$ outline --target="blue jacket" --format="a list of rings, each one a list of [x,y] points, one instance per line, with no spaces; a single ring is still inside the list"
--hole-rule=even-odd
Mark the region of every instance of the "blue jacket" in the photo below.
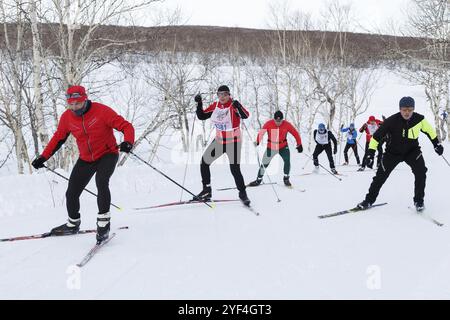
[[[345,132],[349,131],[347,135],[347,144],[352,144],[350,145],[356,144],[357,132],[354,127],[351,132],[349,127],[347,128],[343,128],[342,127],[341,132]]]

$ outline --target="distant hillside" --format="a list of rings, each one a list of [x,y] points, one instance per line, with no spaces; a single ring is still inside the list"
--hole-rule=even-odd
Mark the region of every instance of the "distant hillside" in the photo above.
[[[102,26],[97,29],[93,38],[97,39],[90,44],[95,47],[111,41],[124,42],[132,40],[134,43],[123,46],[112,46],[107,49],[110,53],[137,52],[142,53],[160,51],[175,51],[207,53],[228,53],[232,51],[242,55],[252,56],[256,58],[275,54],[271,49],[274,39],[276,39],[277,31],[256,29],[204,26],[135,27],[112,26]],[[355,63],[362,64],[397,58],[392,53],[392,49],[398,47],[403,50],[407,50],[418,56],[426,57],[424,50],[424,39],[357,33],[346,33],[350,55],[356,59]],[[310,39],[312,43],[318,45],[324,38],[327,47],[337,46],[336,39],[337,34],[333,32],[311,31],[289,31],[284,34],[287,39],[297,39],[302,36]],[[45,48],[54,53],[58,54],[58,49],[56,36],[59,25],[53,24],[44,24],[40,26]],[[8,25],[10,38],[13,44],[16,38],[15,25]],[[31,35],[28,29],[25,35],[27,47],[31,49]],[[83,26],[76,31],[78,38],[88,29]],[[0,35],[0,48],[5,46],[3,31]]]

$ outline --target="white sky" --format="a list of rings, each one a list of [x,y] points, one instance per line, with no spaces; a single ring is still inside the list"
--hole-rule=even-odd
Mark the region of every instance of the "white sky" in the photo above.
[[[180,8],[184,17],[189,25],[207,25],[236,27],[263,28],[267,27],[267,23],[269,16],[269,4],[276,2],[280,3],[284,0],[165,0],[160,7],[167,9]],[[400,23],[404,21],[404,13],[410,0],[342,0],[343,3],[351,3],[353,12],[362,28],[358,28],[355,31],[373,30],[381,28],[386,24],[388,20],[393,19]],[[321,11],[327,6],[328,0],[287,0],[293,10],[299,10],[313,15],[313,17],[319,17]]]

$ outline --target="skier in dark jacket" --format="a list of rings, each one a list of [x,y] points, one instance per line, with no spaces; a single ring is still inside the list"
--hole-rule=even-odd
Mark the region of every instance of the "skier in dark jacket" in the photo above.
[[[89,100],[84,87],[80,86],[71,86],[67,91],[66,96],[69,109],[62,114],[56,131],[41,155],[32,162],[33,167],[37,169],[44,167],[44,163],[60,148],[71,134],[75,137],[79,152],[79,158],[72,169],[66,194],[66,204],[69,217],[67,223],[52,229],[51,233],[55,235],[73,234],[78,233],[81,222],[79,210],[81,193],[95,173],[98,192],[97,241],[101,242],[109,237],[110,225],[110,208],[111,196],[109,188],[109,181],[114,171],[118,158],[119,152],[113,130],[115,129],[124,133],[124,141],[120,145],[120,151],[130,152],[134,143],[134,129],[132,125],[108,106]]]
[[[325,124],[321,123],[318,125],[318,129],[314,130],[313,136],[316,143],[315,149],[313,153],[313,160],[315,167],[315,171],[319,171],[319,165],[318,156],[325,150],[328,158],[330,167],[333,174],[339,174],[336,170],[332,154],[337,154],[337,141],[335,137],[332,132],[326,129]],[[334,147],[332,152],[331,141],[334,143]]]
[[[389,134],[389,138],[386,143],[386,150],[383,156],[381,163],[373,180],[364,201],[358,204],[359,209],[366,209],[372,206],[376,199],[380,190],[392,171],[399,163],[404,161],[410,166],[415,177],[415,187],[413,200],[417,211],[422,211],[424,208],[424,194],[427,168],[426,168],[422,152],[418,142],[419,133],[422,132],[426,134],[433,144],[435,152],[439,155],[442,155],[444,149],[437,137],[435,130],[422,115],[414,112],[415,102],[413,98],[409,97],[404,97],[399,101],[400,112],[389,117],[374,134],[370,142],[367,160],[367,165],[370,169],[373,167],[375,152],[380,141]]]

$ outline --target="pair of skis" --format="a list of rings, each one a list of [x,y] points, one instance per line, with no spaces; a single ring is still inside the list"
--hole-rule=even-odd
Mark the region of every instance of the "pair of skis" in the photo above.
[[[257,186],[254,186],[248,185],[245,187],[252,187],[250,188],[258,187],[266,185],[274,185],[278,183],[274,182],[270,182],[268,183],[263,183]],[[221,188],[215,189],[218,191],[224,191],[237,189],[237,187],[228,187],[226,188]],[[303,189],[298,189],[291,185],[292,186],[285,186],[289,189],[294,190],[301,192],[305,192],[307,190]]]
[[[366,209],[362,209],[357,207],[345,210],[339,211],[334,213],[322,215],[318,216],[319,219],[329,218],[352,213],[356,213],[361,211],[365,211],[375,207],[383,206],[387,204],[387,202],[383,202],[385,203],[374,204],[370,207]],[[409,209],[414,210],[417,215],[427,220],[440,227],[444,225],[444,224],[427,215],[422,212],[416,212],[414,208],[410,207],[408,207]]]
[[[143,207],[134,208],[134,210],[148,210],[153,209],[170,207],[183,205],[196,204],[202,203],[205,201],[193,200],[188,200],[186,201],[181,201],[162,204],[158,205]],[[242,201],[238,199],[217,199],[208,201],[206,202],[211,203],[214,205],[215,203],[220,203],[237,202]],[[258,216],[260,215],[258,211],[256,211],[253,207],[249,205],[243,204],[244,207],[253,213]]]
[[[83,258],[80,263],[77,264],[78,267],[82,267],[87,264],[98,251],[99,249],[105,245],[112,239],[116,236],[116,233],[112,233],[109,237],[100,243],[96,243]],[[0,242],[9,242],[25,240],[41,239],[51,237],[55,237],[70,236],[70,234],[64,235],[56,235],[49,232],[33,235],[14,237],[0,239]],[[71,235],[77,235],[84,234],[95,233],[98,231],[95,229],[87,229],[85,230],[81,230],[77,233]],[[124,230],[129,228],[128,226],[124,226],[117,229],[118,230]]]

